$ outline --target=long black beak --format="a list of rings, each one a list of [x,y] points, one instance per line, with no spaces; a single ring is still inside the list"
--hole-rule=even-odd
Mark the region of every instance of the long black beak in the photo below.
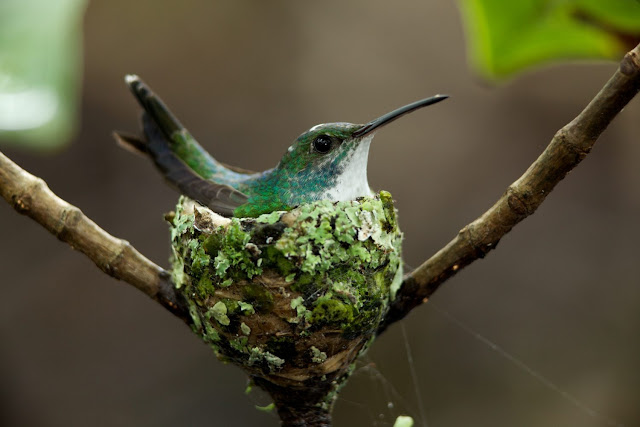
[[[355,131],[352,135],[354,137],[361,137],[366,135],[385,125],[390,123],[399,118],[407,114],[422,108],[439,102],[450,97],[447,95],[435,95],[435,96],[417,101],[399,108],[371,121]]]

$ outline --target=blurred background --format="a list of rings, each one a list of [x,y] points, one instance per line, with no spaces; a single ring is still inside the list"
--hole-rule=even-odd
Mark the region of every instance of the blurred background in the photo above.
[[[453,1],[392,2],[376,0],[308,2],[212,1],[190,0],[178,3],[161,0],[91,0],[85,16],[80,131],[68,147],[47,153],[33,153],[7,145],[2,151],[30,172],[45,179],[54,192],[76,206],[111,234],[126,239],[156,263],[168,267],[169,235],[161,215],[172,209],[179,195],[167,187],[149,162],[114,145],[111,130],[137,131],[140,111],[123,82],[125,73],[137,73],[161,96],[196,137],[218,160],[258,171],[274,166],[295,137],[317,123],[338,121],[365,122],[400,105],[438,93],[452,95],[447,101],[404,118],[378,133],[370,154],[369,175],[372,188],[390,190],[398,204],[407,265],[415,267],[454,237],[458,230],[484,212],[542,151],[557,129],[575,117],[615,70],[616,63],[563,64],[527,72],[502,85],[490,85],[469,71],[461,17]],[[429,301],[378,339],[342,393],[334,414],[335,426],[392,425],[396,415],[411,414],[421,426],[420,400],[429,426],[597,426],[640,423],[640,339],[640,281],[637,271],[640,235],[640,101],[636,98],[601,137],[591,155],[558,186],[536,213],[514,229],[486,259],[478,261],[447,282]],[[246,377],[238,368],[217,362],[212,351],[178,320],[134,288],[103,275],[89,260],[62,244],[33,222],[0,202],[0,269],[3,294],[0,303],[0,423],[10,426],[277,426],[277,416],[253,409],[270,401],[257,390],[245,396]],[[483,339],[490,340],[529,368],[494,351]],[[406,343],[410,346],[414,364],[408,364]]]

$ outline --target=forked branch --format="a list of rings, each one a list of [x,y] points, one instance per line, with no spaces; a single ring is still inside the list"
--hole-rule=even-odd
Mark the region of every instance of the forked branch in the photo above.
[[[587,156],[599,136],[614,118],[640,90],[640,44],[626,55],[614,75],[581,113],[570,123],[558,131],[546,149],[519,179],[509,186],[500,199],[480,217],[462,229],[454,239],[414,271],[405,276],[402,287],[386,318],[379,328],[379,334],[393,323],[403,318],[414,308],[427,300],[442,283],[475,260],[484,257],[515,225],[534,212],[558,183]],[[176,292],[168,272],[143,256],[126,241],[113,237],[99,227],[78,209],[56,196],[41,179],[27,173],[0,152],[0,194],[19,212],[32,218],[61,240],[88,256],[106,274],[131,284],[187,322],[189,317],[184,303]]]

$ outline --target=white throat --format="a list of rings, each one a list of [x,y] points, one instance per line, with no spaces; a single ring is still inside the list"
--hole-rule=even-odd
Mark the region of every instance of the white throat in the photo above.
[[[344,165],[343,171],[337,178],[333,186],[324,191],[322,198],[337,201],[353,200],[360,197],[373,195],[368,183],[367,174],[368,154],[373,135],[371,135],[358,142],[356,147],[342,161]]]

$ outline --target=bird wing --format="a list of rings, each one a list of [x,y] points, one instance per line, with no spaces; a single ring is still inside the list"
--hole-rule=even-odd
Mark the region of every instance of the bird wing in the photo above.
[[[113,133],[116,139],[120,145],[134,152],[149,156],[168,182],[183,194],[197,201],[223,216],[233,216],[234,209],[248,202],[248,196],[227,184],[214,182],[204,178],[198,169],[194,170],[188,163],[192,160],[191,164],[199,164],[202,157],[221,167],[240,173],[248,173],[240,168],[227,167],[216,161],[191,137],[189,142],[191,150],[185,149],[180,151],[178,144],[185,142],[173,137],[178,133],[189,134],[186,130],[156,95],[136,76],[127,76],[126,81],[137,100],[144,110],[142,117],[142,123],[144,138],[132,136],[121,133]]]
[[[127,75],[125,79],[128,86],[138,102],[168,140],[170,148],[177,156],[203,178],[210,179],[223,180],[226,175],[233,175],[237,178],[237,174],[250,175],[257,173],[222,163],[213,158],[195,139],[173,114],[158,96],[138,77],[134,75]]]
[[[144,112],[142,121],[146,140],[124,134],[114,133],[117,141],[122,145],[149,156],[169,184],[188,197],[195,200],[224,216],[233,216],[234,210],[248,201],[248,196],[241,192],[225,184],[220,184],[204,179],[196,173],[171,151],[168,140],[155,122]]]

